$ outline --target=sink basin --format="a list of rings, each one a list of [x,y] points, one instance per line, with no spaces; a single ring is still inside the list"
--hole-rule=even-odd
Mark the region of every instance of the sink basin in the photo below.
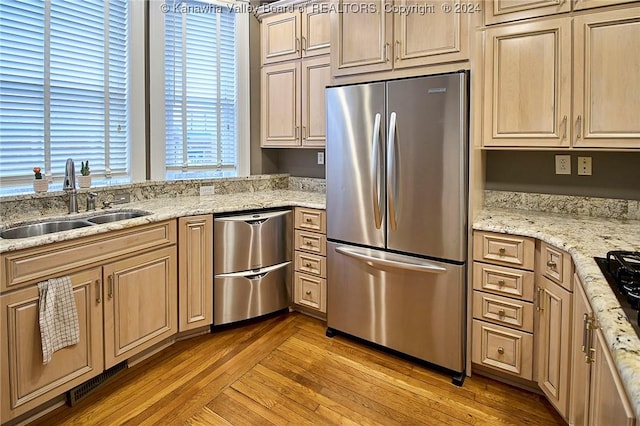
[[[6,229],[0,232],[0,237],[7,239],[14,239],[25,238],[74,229],[90,226],[93,224],[85,220],[60,220],[56,221],[50,221],[25,225],[15,227]]]
[[[114,212],[106,213],[90,217],[87,220],[92,223],[97,224],[103,224],[123,220],[145,216],[151,213],[144,211],[121,211],[119,212]]]

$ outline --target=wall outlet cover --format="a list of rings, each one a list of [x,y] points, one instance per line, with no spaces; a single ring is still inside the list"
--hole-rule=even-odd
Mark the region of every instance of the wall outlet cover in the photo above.
[[[592,174],[592,157],[587,157],[579,156],[578,159],[578,175],[589,176],[593,175]]]
[[[320,165],[324,165],[325,161],[325,153],[323,152],[318,152],[317,157],[317,164]]]
[[[214,195],[214,186],[212,185],[208,186],[200,186],[199,190],[200,192],[200,196]]]
[[[558,175],[571,175],[571,155],[555,155],[555,173]]]

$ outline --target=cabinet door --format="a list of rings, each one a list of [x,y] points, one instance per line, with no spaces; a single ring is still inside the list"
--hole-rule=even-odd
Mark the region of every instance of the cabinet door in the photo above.
[[[179,332],[213,324],[213,215],[201,215],[199,216],[185,217],[179,218],[179,260]]]
[[[609,6],[619,4],[630,3],[638,0],[574,0],[573,9],[575,10],[579,10],[592,8],[605,6]]]
[[[104,297],[105,366],[109,368],[122,361],[164,340],[177,332],[177,286],[176,247],[169,247],[113,263],[105,266],[103,270],[105,282]]]
[[[315,2],[308,5],[302,15],[302,57],[316,56],[330,53],[330,22],[327,3],[321,3]]]
[[[590,347],[588,340],[591,332],[590,325],[593,321],[593,317],[591,308],[580,281],[575,273],[573,277],[574,283],[573,287],[575,296],[574,300],[573,329],[573,347],[571,352],[572,362],[571,395],[569,424],[576,426],[587,426],[588,422],[588,410],[591,357]]]
[[[567,18],[542,21],[486,30],[486,66],[484,89],[484,146],[560,147],[569,146],[571,87],[571,20]]]
[[[332,65],[332,75],[336,76],[388,70],[392,68],[390,39],[392,41],[392,31],[393,19],[392,14],[384,11],[389,8],[392,0],[384,0],[380,2],[370,2],[366,0],[349,1],[345,0],[333,0],[332,7],[337,13],[331,13],[331,46],[333,46],[331,57]]]
[[[498,23],[537,17],[570,11],[572,1],[560,0],[520,0],[516,1],[510,0],[490,0],[485,2],[485,23],[488,25]]]
[[[319,58],[306,60],[302,61],[302,145],[305,147],[324,147],[326,139],[325,116],[325,87],[330,84],[330,69],[329,58],[326,56]]]
[[[630,148],[640,148],[640,79],[637,74],[640,67],[640,7],[616,11],[583,15],[575,17],[574,80],[574,124],[575,128],[574,147]]]
[[[570,362],[571,334],[571,316],[572,294],[558,285],[543,277],[539,277],[538,297],[538,304],[537,309],[539,313],[538,329],[535,336],[536,340],[538,373],[537,380],[538,384],[549,400],[557,409],[562,416],[566,418],[568,414],[569,380],[571,368]]]
[[[428,6],[423,2],[416,0],[396,0],[394,4],[394,30],[394,69],[465,60],[469,59],[468,49],[469,39],[469,25],[471,13],[445,13],[438,2],[432,8],[420,9]],[[446,2],[454,7],[462,7],[460,0],[454,0]]]
[[[616,367],[612,358],[601,330],[597,329],[594,334],[594,359],[591,372],[591,395],[589,403],[589,425],[597,426],[604,425],[626,425],[631,426],[635,425],[634,413],[617,372]]]
[[[101,293],[102,277],[100,268],[95,268],[70,275],[75,299],[79,322],[80,340],[78,344],[64,348],[54,353],[52,359],[47,365],[43,365],[39,318],[39,292],[37,286],[32,286],[0,297],[1,312],[0,329],[2,350],[1,363],[2,382],[0,393],[2,395],[1,418],[2,423],[26,412],[101,373],[104,368],[103,360],[102,307]]]
[[[300,145],[300,105],[301,101],[300,82],[301,66],[299,62],[272,65],[263,67],[262,71],[261,96],[262,109],[261,113],[262,141],[262,147],[288,147]]]
[[[301,13],[295,12],[278,14],[265,17],[261,25],[262,63],[266,64],[293,59],[301,58]]]

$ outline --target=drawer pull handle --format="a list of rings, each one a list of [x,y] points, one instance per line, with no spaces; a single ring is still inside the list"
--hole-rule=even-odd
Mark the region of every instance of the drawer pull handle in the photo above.
[[[502,347],[498,347],[497,351],[500,355],[504,354],[504,348]]]
[[[307,295],[311,295],[311,291],[309,290],[308,290],[304,293]]]
[[[505,254],[506,250],[504,247],[500,247],[498,251],[499,251],[499,253],[501,256]]]
[[[500,279],[499,281],[498,279],[498,285],[499,287],[503,287],[505,285],[505,281],[504,279]]]
[[[557,265],[555,261],[551,260],[548,260],[546,263],[547,267],[554,269],[556,269]]]
[[[505,311],[504,309],[500,309],[498,312],[499,317],[501,317],[501,318],[505,316]]]

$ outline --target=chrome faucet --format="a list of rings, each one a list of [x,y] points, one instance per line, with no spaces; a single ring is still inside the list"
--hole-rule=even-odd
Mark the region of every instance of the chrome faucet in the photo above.
[[[74,213],[78,213],[77,192],[76,186],[75,171],[75,166],[73,161],[70,157],[66,162],[65,169],[64,181],[63,186],[63,190],[68,193],[69,197],[69,202],[68,206],[69,210],[69,214]]]

